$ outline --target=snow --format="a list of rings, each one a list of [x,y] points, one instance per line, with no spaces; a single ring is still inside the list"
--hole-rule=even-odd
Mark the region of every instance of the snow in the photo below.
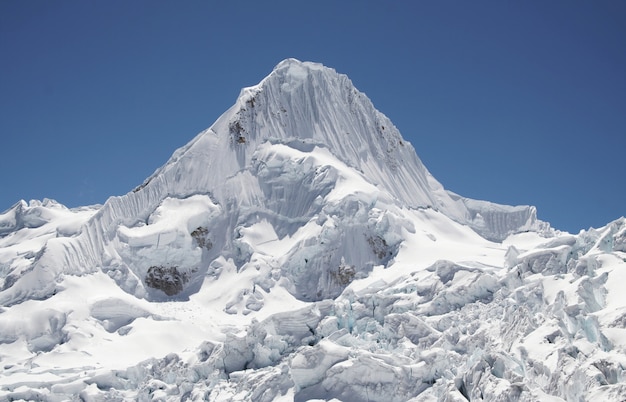
[[[121,197],[112,197],[102,206],[68,209],[52,200],[19,202],[0,215],[0,400],[206,400],[217,401],[330,400],[334,401],[539,400],[622,400],[626,398],[626,298],[620,288],[626,279],[626,218],[574,235],[557,231],[537,219],[533,206],[508,206],[468,199],[447,190],[431,175],[399,132],[345,76],[319,64],[289,59],[282,62],[258,85],[243,89],[236,103],[209,128],[180,149],[138,188]]]

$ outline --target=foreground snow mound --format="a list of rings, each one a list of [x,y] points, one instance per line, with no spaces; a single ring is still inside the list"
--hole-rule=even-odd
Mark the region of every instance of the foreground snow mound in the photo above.
[[[414,223],[432,222],[431,228],[457,228],[458,240],[426,240],[442,235],[434,229],[423,235],[415,231],[408,243],[424,243],[423,249],[401,248],[388,268],[375,268],[369,277],[351,282],[336,299],[301,303],[278,289],[253,291],[255,274],[237,273],[236,266],[223,262],[221,279],[207,278],[200,292],[185,302],[149,303],[115,289],[115,283],[102,277],[78,277],[62,283],[63,291],[45,301],[32,301],[7,308],[0,316],[4,342],[0,350],[4,371],[0,378],[0,397],[61,401],[77,396],[86,400],[207,400],[214,401],[331,400],[352,401],[511,400],[598,400],[617,401],[626,399],[626,300],[620,288],[626,277],[626,218],[599,229],[548,239],[529,233],[511,237],[501,244],[485,243],[439,213],[423,211],[414,216]],[[266,305],[256,311],[228,313],[229,289],[216,290],[222,283],[228,286],[243,279],[252,295],[257,293]],[[29,326],[24,314],[37,310],[39,324]],[[82,308],[69,302],[78,297],[87,302]]]

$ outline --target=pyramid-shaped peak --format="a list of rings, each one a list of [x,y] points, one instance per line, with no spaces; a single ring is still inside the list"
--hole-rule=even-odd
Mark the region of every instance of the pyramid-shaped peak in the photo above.
[[[347,169],[351,169],[400,205],[412,208],[432,208],[463,224],[468,224],[484,236],[493,239],[500,239],[528,223],[531,227],[536,221],[535,210],[529,207],[496,209],[479,202],[472,202],[449,192],[434,178],[420,160],[411,144],[405,140],[389,118],[377,110],[367,96],[356,88],[347,76],[321,64],[289,58],[282,61],[257,85],[243,89],[235,104],[210,127],[185,146],[175,152],[171,159],[135,190],[155,195],[151,200],[158,203],[162,194],[175,194],[180,197],[210,193],[218,204],[225,205],[234,199],[239,206],[258,205],[262,196],[242,197],[241,193],[252,194],[250,188],[257,188],[256,180],[265,157],[280,149],[290,151],[282,156],[312,157],[314,148],[323,149]]]
[[[350,225],[359,224],[335,239],[333,229],[320,245],[356,238],[371,246],[380,240],[376,231],[368,238],[353,234],[377,228],[381,211],[434,209],[454,221],[469,226],[487,238],[501,241],[511,233],[540,228],[534,207],[510,207],[466,199],[448,191],[430,174],[413,149],[387,117],[376,109],[366,95],[358,91],[347,76],[321,64],[285,59],[257,86],[244,89],[239,99],[215,123],[173,154],[169,161],[130,193],[120,197],[111,197],[80,230],[55,229],[56,233],[68,233],[75,237],[49,241],[26,275],[21,271],[12,278],[25,278],[0,285],[0,304],[7,306],[31,297],[42,299],[52,295],[59,275],[89,273],[109,264],[120,286],[138,297],[153,297],[162,279],[171,274],[169,263],[173,257],[167,252],[170,248],[181,256],[174,264],[190,269],[177,283],[190,279],[187,295],[199,286],[211,260],[220,256],[243,264],[251,257],[252,249],[239,236],[249,228],[267,221],[279,240],[298,233],[300,224],[325,221],[328,216],[346,215]],[[22,203],[0,217],[0,235],[18,230],[26,215],[19,213],[27,207]],[[188,223],[166,224],[160,207],[183,210]],[[355,253],[352,239],[340,246],[356,265],[369,264],[368,255]],[[304,287],[303,298],[328,297],[335,293],[317,293],[317,289],[308,288],[306,276],[293,277]],[[342,266],[342,254],[319,247],[319,267],[331,267],[323,256],[330,253],[338,258],[336,266]],[[32,207],[36,214],[28,223],[31,227],[51,220],[35,220],[43,208]],[[331,280],[327,270],[324,274],[310,283]],[[297,253],[299,245],[293,251],[299,262],[312,260]],[[309,265],[293,268],[298,272],[309,272]],[[212,232],[209,244],[203,236],[207,230]],[[414,231],[411,224],[401,230]],[[205,271],[194,270],[201,263]],[[53,210],[51,200],[46,209]],[[135,278],[145,278],[141,284]]]

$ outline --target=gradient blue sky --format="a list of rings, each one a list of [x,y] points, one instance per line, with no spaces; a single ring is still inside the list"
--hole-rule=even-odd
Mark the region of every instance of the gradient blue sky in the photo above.
[[[0,1],[0,212],[20,200],[51,198],[71,207],[104,202],[109,196],[128,193],[168,159],[175,149],[185,144],[234,103],[241,87],[257,84],[280,60],[289,57],[322,63],[348,75],[383,113],[387,114],[413,146],[433,175],[447,188],[465,196],[502,203],[537,205],[539,217],[559,229],[577,232],[583,228],[602,226],[626,212],[626,1],[376,1],[72,1],[18,1]]]

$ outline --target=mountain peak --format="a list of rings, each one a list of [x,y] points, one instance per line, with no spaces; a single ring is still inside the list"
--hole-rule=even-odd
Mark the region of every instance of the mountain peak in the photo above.
[[[445,190],[431,175],[395,127],[347,77],[321,65],[289,59],[280,63],[259,85],[244,89],[239,100],[210,127],[180,149],[142,185],[122,197],[110,197],[103,206],[70,210],[52,201],[20,202],[0,216],[0,400],[127,400],[355,400],[390,401],[455,399],[544,400],[547,396],[572,400],[625,400],[623,353],[626,348],[626,299],[620,296],[626,270],[626,219],[574,236],[546,231],[555,237],[547,242],[533,206],[506,206],[468,199]]]
[[[234,107],[222,116],[209,131],[221,137],[226,137],[236,155],[237,170],[244,169],[249,166],[256,149],[265,141],[285,143],[292,147],[315,147],[325,148],[343,163],[359,172],[381,190],[389,193],[400,202],[413,208],[426,207],[442,209],[456,220],[463,220],[466,213],[457,207],[457,203],[452,201],[443,188],[429,173],[417,156],[412,146],[404,140],[398,130],[388,118],[377,110],[367,96],[356,89],[348,77],[320,64],[287,59],[277,65],[272,72],[257,85],[243,89]]]
[[[287,58],[278,63],[273,69],[259,84],[252,86],[243,88],[237,102],[243,105],[255,94],[267,86],[271,86],[273,81],[279,81],[282,90],[288,90],[291,84],[300,83],[307,79],[314,71],[320,72],[325,71],[332,74],[336,74],[335,70],[327,67],[319,63],[311,62],[304,62],[294,58]]]
[[[304,62],[294,58],[287,58],[276,65],[267,78],[278,76],[285,80],[290,80],[301,81],[305,79],[314,72],[320,72],[325,71],[332,74],[336,74],[336,71],[319,63],[305,61]]]
[[[32,263],[32,278],[10,282],[0,294],[0,302],[13,303],[30,296],[44,297],[54,291],[55,278],[60,274],[92,272],[103,266],[124,290],[139,297],[157,299],[165,297],[156,286],[161,280],[159,276],[171,276],[168,251],[172,246],[182,273],[175,288],[179,297],[184,298],[197,291],[211,261],[219,257],[232,259],[238,267],[248,263],[253,253],[250,245],[239,240],[248,228],[258,224],[266,225],[279,238],[294,236],[303,225],[314,221],[320,231],[329,217],[359,233],[358,241],[345,234],[333,234],[311,255],[300,257],[298,246],[313,253],[308,246],[296,245],[289,255],[275,257],[295,261],[292,266],[285,262],[290,291],[299,298],[309,300],[335,296],[348,282],[339,281],[328,271],[333,266],[359,266],[363,270],[343,275],[344,279],[366,274],[373,265],[388,263],[400,238],[396,232],[387,238],[380,234],[375,218],[408,221],[399,210],[432,209],[458,224],[467,225],[486,239],[500,241],[511,233],[540,228],[534,208],[525,206],[501,208],[492,204],[469,200],[449,192],[430,174],[413,149],[387,117],[376,109],[367,96],[356,89],[348,77],[320,64],[286,59],[256,86],[244,88],[236,103],[211,126],[173,154],[169,161],[132,192],[121,197],[111,197],[86,225],[80,236],[50,240]],[[163,205],[185,206],[184,218],[164,220]],[[367,242],[375,251],[355,253],[355,242]],[[181,227],[165,229],[168,220],[184,222]],[[211,245],[210,250],[196,250],[196,244]],[[328,244],[337,244],[341,252],[327,250]],[[398,217],[382,218],[392,210],[396,210]],[[204,238],[208,229],[212,238]],[[307,260],[307,267],[299,266]]]
[[[273,71],[275,72],[287,70],[288,73],[296,73],[297,75],[298,70],[317,70],[326,69],[331,70],[330,68],[326,67],[320,63],[304,61],[301,61],[295,58],[286,58],[280,62],[274,67]]]

